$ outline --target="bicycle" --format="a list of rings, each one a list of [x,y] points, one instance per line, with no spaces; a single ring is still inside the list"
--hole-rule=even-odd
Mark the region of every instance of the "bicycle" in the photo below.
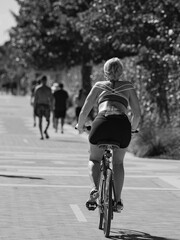
[[[115,150],[120,148],[118,144],[118,143],[113,142],[109,141],[111,142],[100,142],[97,144],[100,149],[101,147],[104,151],[102,159],[100,165],[101,174],[100,174],[99,195],[97,204],[95,201],[95,203],[99,209],[99,229],[103,230],[104,232],[105,237],[109,237],[111,226],[111,220],[112,222],[114,216],[114,212],[117,212],[117,201],[115,191],[114,181],[113,166],[112,168],[113,153]],[[91,130],[91,126],[86,126],[85,128],[88,132]],[[89,210],[94,210],[94,206],[93,207],[89,206]],[[132,131],[132,133],[137,133],[138,131],[137,129],[136,131]],[[94,205],[95,204],[93,202],[92,205]]]
[[[115,192],[114,181],[113,171],[112,164],[113,152],[120,147],[116,144],[112,143],[99,143],[98,146],[103,149],[104,149],[104,152],[103,157],[101,163],[101,172],[99,188],[99,194],[98,203],[97,205],[99,209],[99,229],[104,230],[104,233],[105,237],[109,237],[111,225],[111,222],[113,219],[114,212],[117,212],[117,201]]]
[[[114,179],[113,169],[112,165],[113,153],[116,149],[119,149],[118,143],[111,142],[109,143],[104,142],[100,142],[96,145],[104,150],[103,156],[100,164],[100,168],[101,172],[100,176],[99,193],[98,202],[96,203],[99,210],[99,229],[104,230],[104,233],[105,237],[109,237],[111,225],[111,222],[113,219],[114,212],[117,212],[117,201],[115,192]],[[89,132],[92,128],[90,126],[86,126],[86,130]],[[89,206],[89,210],[94,210],[94,206]],[[91,204],[94,205],[94,203]]]

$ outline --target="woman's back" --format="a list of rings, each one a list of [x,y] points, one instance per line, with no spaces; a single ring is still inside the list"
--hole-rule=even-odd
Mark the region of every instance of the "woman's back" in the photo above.
[[[97,89],[98,87],[98,99],[97,99],[99,107],[99,111],[110,110],[114,111],[126,112],[129,102],[130,90],[134,89],[134,88],[131,82],[127,81],[105,81],[101,82],[97,82],[95,86]]]

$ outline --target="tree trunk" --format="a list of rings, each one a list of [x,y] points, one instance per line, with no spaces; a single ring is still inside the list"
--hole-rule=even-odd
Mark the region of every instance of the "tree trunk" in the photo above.
[[[88,63],[83,63],[82,66],[81,70],[82,78],[82,88],[86,90],[86,94],[88,95],[89,91],[90,93],[91,87],[91,77],[92,69],[92,65],[89,61]],[[92,120],[94,119],[94,112],[93,107],[88,117]]]
[[[92,68],[92,64],[88,63],[84,63],[83,62],[81,71],[82,77],[82,88],[84,88],[86,90],[87,94],[88,94],[91,89],[91,78]]]

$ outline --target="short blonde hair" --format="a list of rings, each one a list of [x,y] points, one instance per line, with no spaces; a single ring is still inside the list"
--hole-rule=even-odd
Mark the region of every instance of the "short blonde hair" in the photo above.
[[[104,75],[106,80],[113,81],[119,80],[119,79],[123,72],[123,65],[119,58],[115,57],[113,58],[112,58],[106,61],[104,65]]]

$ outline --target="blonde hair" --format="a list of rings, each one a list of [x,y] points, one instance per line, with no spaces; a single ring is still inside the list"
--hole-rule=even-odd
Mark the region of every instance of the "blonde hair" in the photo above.
[[[123,65],[119,58],[115,57],[113,58],[112,58],[106,61],[104,65],[104,75],[105,79],[111,81],[115,81],[119,80],[119,79],[123,72]]]

